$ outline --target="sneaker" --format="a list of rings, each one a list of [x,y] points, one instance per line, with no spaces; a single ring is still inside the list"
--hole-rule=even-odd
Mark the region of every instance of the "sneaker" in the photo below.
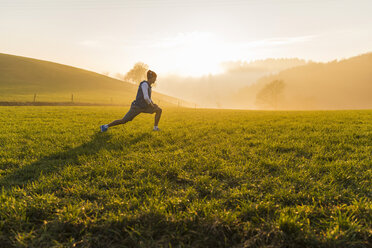
[[[108,126],[106,125],[101,125],[100,128],[101,132],[106,132],[108,130]]]
[[[154,126],[153,131],[159,131],[161,130],[157,127],[155,127]]]

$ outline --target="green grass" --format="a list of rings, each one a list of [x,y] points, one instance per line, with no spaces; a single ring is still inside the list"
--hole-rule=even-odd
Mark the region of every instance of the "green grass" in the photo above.
[[[113,128],[106,133],[97,133],[99,125],[122,117],[128,109],[116,107],[0,107],[0,118],[2,125],[0,136],[0,247],[260,247],[264,246],[285,247],[370,247],[372,240],[372,111],[265,112],[247,111],[164,109],[161,124],[162,132],[152,132],[153,115],[141,115],[126,125]]]

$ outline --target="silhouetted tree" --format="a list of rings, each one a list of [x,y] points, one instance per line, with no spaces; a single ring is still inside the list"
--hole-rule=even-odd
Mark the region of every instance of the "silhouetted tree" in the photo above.
[[[124,79],[124,81],[132,82],[133,83],[137,83],[146,79],[146,74],[148,70],[148,65],[142,62],[137,62],[131,70],[125,74]]]
[[[278,104],[282,98],[282,94],[284,90],[285,86],[284,82],[281,80],[276,80],[269,83],[266,85],[257,93],[256,98],[256,104],[261,106],[264,107],[276,109],[278,108]]]

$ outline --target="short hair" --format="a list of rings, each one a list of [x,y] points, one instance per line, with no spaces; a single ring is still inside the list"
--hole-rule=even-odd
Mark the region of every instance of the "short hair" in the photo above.
[[[150,79],[154,77],[156,78],[157,76],[158,75],[154,72],[150,70],[148,70],[147,73],[147,79]]]

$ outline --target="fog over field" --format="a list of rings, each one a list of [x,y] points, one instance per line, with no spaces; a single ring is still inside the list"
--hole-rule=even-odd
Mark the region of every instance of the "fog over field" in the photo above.
[[[224,108],[255,109],[365,109],[372,108],[372,52],[343,60],[336,60],[326,63],[320,63],[295,59],[268,59],[249,63],[245,62],[229,62],[224,64],[225,72],[220,74],[197,77],[165,76],[160,78],[156,89],[167,94],[194,102],[201,107]],[[269,85],[275,81],[281,81],[281,89],[274,89],[275,85]]]
[[[259,60],[248,63],[243,61],[235,61],[225,62],[220,65],[224,68],[224,73],[213,75],[212,74],[200,77],[183,77],[178,75],[162,76],[159,77],[159,82],[156,89],[167,94],[177,96],[186,100],[193,102],[202,107],[223,108],[232,107],[233,103],[231,97],[239,92],[243,88],[254,83],[260,78],[266,75],[279,72],[279,71],[297,66],[306,64],[305,60],[295,59],[268,59],[264,60]],[[241,108],[245,108],[244,106],[240,106]]]

